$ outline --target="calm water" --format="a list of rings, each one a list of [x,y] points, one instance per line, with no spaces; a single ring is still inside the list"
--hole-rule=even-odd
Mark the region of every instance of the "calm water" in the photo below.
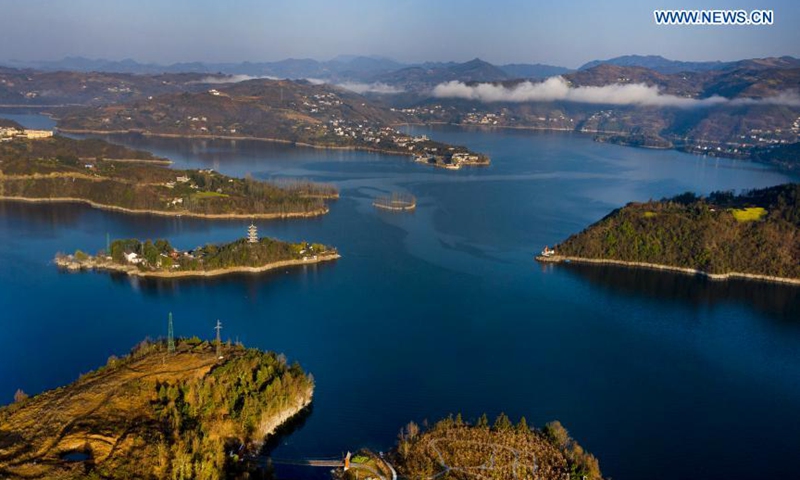
[[[243,237],[246,223],[128,216],[73,206],[0,204],[0,397],[10,401],[17,387],[33,394],[65,383],[127,350],[143,337],[165,335],[167,311],[174,312],[176,334],[212,338],[215,319],[222,319],[224,335],[253,347],[282,351],[313,373],[318,384],[312,413],[294,433],[281,439],[274,455],[283,458],[335,455],[362,446],[388,450],[402,424],[461,411],[467,418],[502,412],[538,425],[557,418],[600,460],[604,473],[617,479],[713,479],[795,477],[800,433],[800,289],[740,282],[718,284],[683,276],[612,268],[542,267],[532,261],[533,253],[579,230],[630,200],[645,200],[684,192],[761,187],[792,180],[783,174],[755,164],[598,144],[582,136],[437,129],[427,132],[432,138],[464,144],[492,155],[493,167],[455,172],[432,170],[397,157],[351,152],[329,152],[250,142],[213,142],[126,138],[118,140],[174,159],[177,166],[212,168],[234,175],[252,174],[258,178],[305,178],[336,183],[342,195],[325,218],[259,223],[261,233],[288,240],[314,240],[338,246],[344,257],[336,263],[264,275],[190,281],[140,281],[94,273],[60,274],[49,261],[57,251],[102,249],[107,231],[113,237],[168,238],[182,248]],[[399,189],[418,197],[418,209],[412,214],[388,214],[371,208],[372,197]],[[47,126],[40,117],[13,117],[33,125]]]

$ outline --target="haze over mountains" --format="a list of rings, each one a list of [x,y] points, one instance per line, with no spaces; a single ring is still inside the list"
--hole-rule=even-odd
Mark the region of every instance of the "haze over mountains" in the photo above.
[[[52,61],[32,61],[12,60],[0,61],[0,65],[18,68],[27,68],[44,71],[69,71],[150,74],[167,73],[224,73],[234,75],[271,76],[282,78],[303,78],[369,80],[393,73],[401,77],[415,71],[424,71],[447,75],[457,75],[459,71],[482,70],[475,77],[475,81],[495,81],[507,78],[545,78],[570,72],[576,69],[556,65],[520,63],[495,65],[477,58],[464,63],[448,62],[403,63],[385,57],[373,56],[341,55],[330,60],[322,61],[306,58],[300,59],[292,58],[271,62],[209,63],[201,62],[182,62],[165,65],[153,63],[141,63],[131,59],[118,60],[96,59],[74,56]],[[581,65],[577,70],[586,70],[604,64],[623,66],[643,67],[663,73],[697,72],[747,67],[800,67],[800,59],[788,56],[726,62],[718,61],[690,62],[667,59],[658,55],[625,55],[603,60],[594,60]]]
[[[576,70],[553,65],[520,63],[501,65],[494,65],[478,58],[465,62],[428,62],[416,64],[404,64],[387,58],[344,55],[325,61],[306,59],[289,59],[273,62],[214,63],[190,62],[163,65],[139,62],[129,59],[119,61],[78,57],[69,57],[56,61],[9,61],[0,63],[10,67],[48,72],[68,71],[73,72],[94,72],[156,75],[163,74],[225,74],[231,77],[208,81],[223,83],[245,80],[251,78],[306,79],[314,82],[339,84],[359,93],[392,93],[429,91],[439,84],[455,81],[466,83],[479,82],[506,82],[516,80],[541,80],[555,76],[578,72],[593,71],[599,66],[609,66],[643,68],[658,74],[695,73],[729,71],[745,69],[754,70],[800,68],[800,59],[787,56],[724,62],[717,61],[699,62],[685,62],[652,55],[630,55],[588,62]],[[614,79],[602,79],[606,83]]]

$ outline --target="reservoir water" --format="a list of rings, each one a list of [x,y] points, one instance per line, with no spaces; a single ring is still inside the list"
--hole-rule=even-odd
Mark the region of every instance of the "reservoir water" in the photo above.
[[[59,386],[125,352],[142,338],[165,336],[168,312],[173,312],[176,335],[213,338],[216,319],[223,321],[223,336],[252,347],[281,351],[313,374],[317,385],[312,413],[291,434],[280,438],[273,454],[280,458],[327,457],[364,446],[379,450],[390,449],[402,424],[460,412],[467,418],[503,413],[539,425],[558,418],[581,444],[599,458],[605,474],[616,479],[739,479],[795,477],[800,431],[800,288],[744,282],[715,283],[687,276],[612,268],[536,265],[532,256],[630,201],[694,192],[761,187],[798,180],[759,164],[594,143],[589,137],[567,134],[441,129],[415,129],[436,139],[465,145],[492,156],[493,166],[455,172],[432,169],[395,156],[296,148],[268,143],[117,137],[113,140],[174,159],[176,167],[211,168],[233,175],[270,179],[299,178],[335,183],[342,192],[328,215],[316,219],[258,222],[261,234],[288,240],[309,240],[335,245],[343,255],[339,262],[261,275],[185,281],[144,281],[97,273],[61,274],[50,261],[57,251],[99,250],[110,237],[167,238],[183,249],[244,236],[247,222],[121,215],[77,205],[0,204],[0,400],[10,402],[17,387],[31,394]],[[372,208],[373,197],[396,190],[418,197],[414,213],[389,213]],[[48,126],[43,117],[4,115],[32,126]],[[286,470],[288,478],[327,474]]]

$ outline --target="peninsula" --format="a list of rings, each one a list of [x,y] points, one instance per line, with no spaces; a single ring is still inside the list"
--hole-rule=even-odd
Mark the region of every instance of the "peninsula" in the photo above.
[[[263,440],[285,422],[310,404],[314,387],[313,379],[296,364],[288,365],[284,356],[245,348],[239,345],[211,344],[195,338],[175,341],[174,348],[167,342],[142,342],[123,358],[110,357],[106,366],[84,375],[70,385],[29,397],[18,390],[15,403],[0,409],[0,476],[4,478],[56,478],[63,479],[96,478],[122,479],[135,478],[182,478],[215,479],[235,474],[243,465],[238,459],[258,448]]]
[[[328,85],[315,85],[305,81],[257,79],[219,86],[204,91],[156,96],[119,105],[65,109],[59,112],[58,128],[61,132],[110,134],[133,133],[156,136],[262,140],[315,148],[360,150],[408,156],[420,163],[457,170],[463,166],[484,166],[490,163],[488,156],[471,151],[466,147],[434,141],[423,135],[410,135],[393,127],[408,121],[395,110],[374,104],[371,100],[344,89]]]
[[[76,140],[57,135],[53,137],[33,140],[16,138],[0,143],[0,199],[33,202],[81,202],[98,208],[130,213],[211,218],[276,218],[307,217],[325,214],[328,210],[325,200],[338,198],[338,192],[334,186],[309,182],[298,182],[282,184],[230,177],[211,170],[180,170],[165,167],[162,163],[168,162],[147,152],[137,151],[95,139]]]
[[[110,245],[110,251],[91,256],[79,250],[70,255],[58,254],[55,259],[56,265],[69,271],[96,270],[121,272],[132,276],[166,278],[204,277],[217,276],[235,273],[257,273],[287,267],[305,265],[336,260],[340,257],[336,249],[319,244],[301,243],[289,243],[267,238],[258,239],[255,225],[250,225],[249,238],[243,238],[227,244],[210,244],[190,250],[182,251],[175,248],[165,239],[141,241],[136,239],[115,240]]]
[[[714,192],[706,198],[687,193],[672,198],[642,203],[633,203],[614,211],[603,219],[536,258],[542,262],[577,262],[591,264],[608,264],[655,269],[702,275],[714,280],[740,278],[800,285],[800,184],[786,184],[768,188],[752,190],[736,195],[732,192]]]

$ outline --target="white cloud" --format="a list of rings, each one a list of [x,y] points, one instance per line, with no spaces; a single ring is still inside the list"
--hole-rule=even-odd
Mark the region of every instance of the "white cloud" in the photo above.
[[[779,95],[762,99],[730,99],[716,95],[708,98],[696,99],[661,93],[658,87],[641,84],[613,84],[598,87],[594,86],[570,87],[566,80],[560,76],[550,78],[540,83],[524,82],[512,87],[487,83],[468,85],[458,81],[453,81],[440,84],[433,89],[433,96],[443,98],[461,98],[486,102],[530,102],[567,101],[581,103],[673,107],[689,108],[694,107],[720,105],[776,104],[794,106],[800,106],[800,96],[795,92],[784,92]]]
[[[244,81],[256,79],[264,79],[277,80],[277,77],[265,76],[253,76],[241,74],[235,75],[215,75],[207,76],[200,80],[199,83],[218,84],[238,83]]]
[[[381,82],[372,83],[344,82],[336,85],[359,94],[368,93],[391,94],[396,94],[404,92],[404,89],[386,84]]]

